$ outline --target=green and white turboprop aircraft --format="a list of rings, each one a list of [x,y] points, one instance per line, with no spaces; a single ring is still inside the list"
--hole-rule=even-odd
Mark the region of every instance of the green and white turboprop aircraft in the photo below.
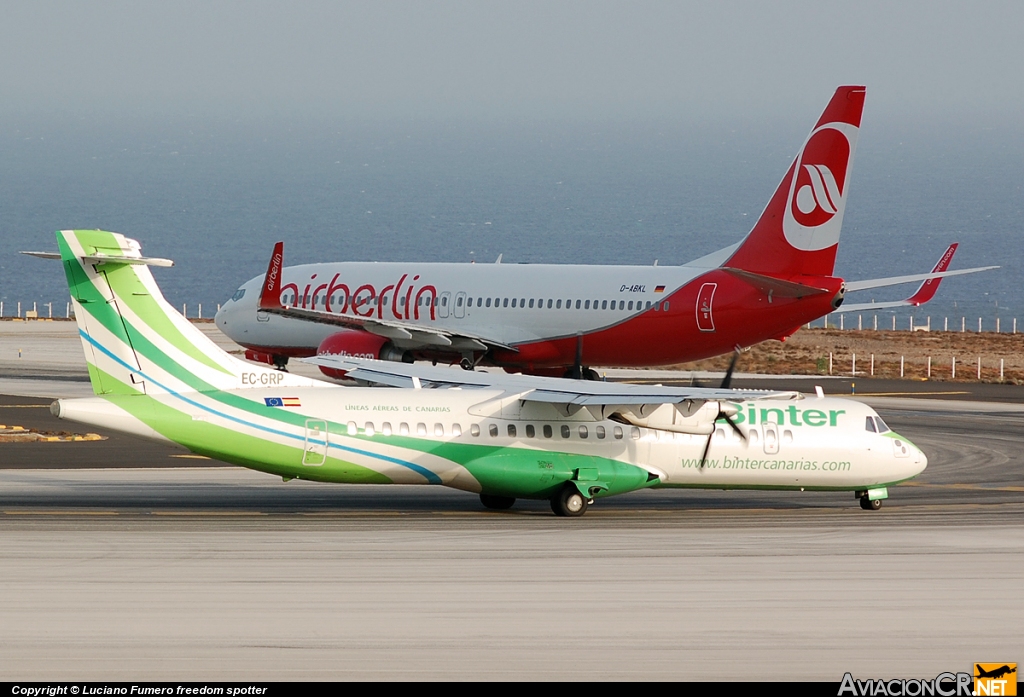
[[[179,445],[192,452],[275,475],[323,482],[443,485],[479,494],[485,508],[506,509],[518,498],[550,500],[555,514],[581,516],[594,499],[651,487],[854,491],[865,509],[878,509],[890,486],[918,475],[927,465],[923,452],[888,428],[871,408],[853,401],[779,392],[650,386],[485,373],[336,356],[319,356],[309,361],[344,371],[356,381],[393,387],[348,387],[305,378],[237,359],[218,347],[165,301],[147,266],[171,263],[141,256],[139,243],[112,232],[64,230],[56,234],[96,397],[58,400],[50,408],[58,417]]]

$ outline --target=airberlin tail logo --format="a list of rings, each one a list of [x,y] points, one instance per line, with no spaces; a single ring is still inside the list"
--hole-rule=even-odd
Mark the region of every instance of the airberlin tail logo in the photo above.
[[[837,243],[841,226],[849,168],[858,129],[846,123],[831,123],[820,127],[812,133],[795,164],[788,205],[783,222],[783,227],[787,240],[796,248],[808,251],[824,249]]]

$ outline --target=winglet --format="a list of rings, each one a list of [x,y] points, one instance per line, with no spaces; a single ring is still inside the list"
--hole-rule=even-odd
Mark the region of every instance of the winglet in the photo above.
[[[283,309],[280,299],[281,291],[280,283],[283,270],[283,240],[275,244],[264,281],[259,301],[259,310],[267,310]]]
[[[906,300],[908,304],[914,306],[919,306],[931,300],[936,293],[942,280],[942,277],[928,279],[923,282],[915,293]],[[958,247],[958,243],[953,243],[947,249],[933,269],[931,273],[944,272],[947,270]]]

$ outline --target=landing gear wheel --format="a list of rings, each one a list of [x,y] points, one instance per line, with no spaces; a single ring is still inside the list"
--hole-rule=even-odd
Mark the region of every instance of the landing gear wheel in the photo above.
[[[860,507],[865,510],[877,511],[881,508],[883,503],[882,499],[870,500],[865,496],[860,499]]]
[[[281,355],[273,355],[272,360],[275,367],[280,371],[287,372],[287,366],[289,361],[289,357]]]
[[[480,494],[480,498],[481,502],[485,508],[493,510],[505,510],[510,508],[514,504],[516,499],[512,497],[508,497],[484,494]]]
[[[556,515],[564,517],[578,517],[583,515],[587,511],[589,500],[582,495],[574,486],[568,486],[563,489],[551,499],[551,508]]]
[[[474,364],[470,359],[466,358],[462,358],[460,362],[460,366],[463,370],[470,371],[474,370]]]
[[[584,371],[584,379],[591,381],[599,381],[601,380],[600,376],[597,371],[591,368],[586,368]]]

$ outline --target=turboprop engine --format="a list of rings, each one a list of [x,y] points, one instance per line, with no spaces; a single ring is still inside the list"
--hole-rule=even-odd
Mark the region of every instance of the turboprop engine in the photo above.
[[[386,338],[368,332],[343,329],[329,336],[320,343],[317,350],[317,355],[335,355],[412,363],[412,356],[407,352],[397,348]],[[346,371],[320,366],[320,370],[329,377],[342,380],[346,375]]]
[[[716,401],[686,400],[676,404],[641,405],[616,408],[615,413],[630,424],[641,427],[688,434],[707,435],[714,431],[716,422],[723,415],[730,419],[738,413],[739,407],[732,403]]]

